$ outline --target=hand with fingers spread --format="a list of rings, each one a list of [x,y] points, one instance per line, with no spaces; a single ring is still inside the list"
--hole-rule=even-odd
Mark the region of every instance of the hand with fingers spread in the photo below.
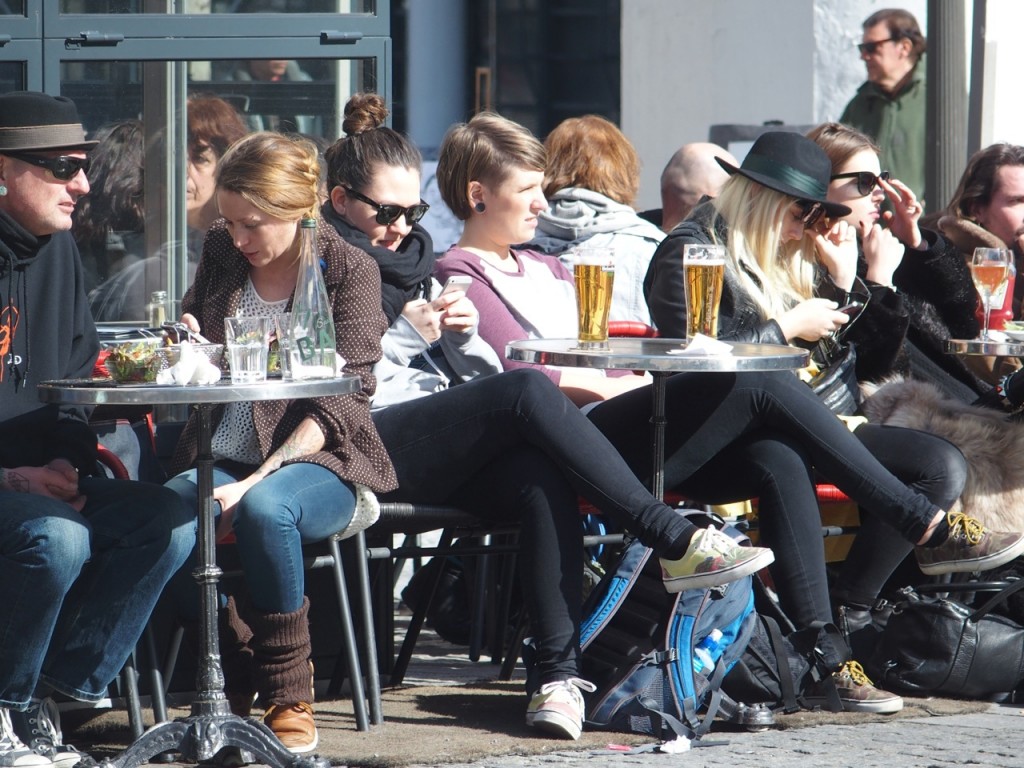
[[[901,241],[913,249],[920,250],[925,244],[918,224],[923,212],[923,205],[918,201],[914,192],[902,182],[896,179],[885,180],[880,178],[879,182],[892,206],[892,211],[885,211],[882,215],[883,220],[895,236]]]

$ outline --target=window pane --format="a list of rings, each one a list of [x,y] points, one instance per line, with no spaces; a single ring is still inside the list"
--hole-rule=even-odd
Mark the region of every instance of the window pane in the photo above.
[[[374,12],[376,0],[187,0],[175,3],[168,0],[60,0],[59,9],[60,14],[208,14],[267,13],[295,14],[320,13],[362,14]],[[0,10],[5,5],[0,1]]]
[[[24,90],[26,86],[25,67],[24,62],[0,62],[0,92],[5,92],[17,90]]]
[[[7,15],[22,16],[22,17],[26,16],[26,1],[18,2],[14,0],[0,0],[0,16]]]
[[[280,60],[284,66],[279,81],[258,78],[278,65],[273,60],[256,62],[255,66],[229,61],[64,61],[61,71],[61,93],[75,100],[88,135],[102,142],[92,153],[91,192],[77,204],[73,232],[81,250],[92,308],[97,321],[144,322],[146,305],[153,291],[166,290],[172,300],[181,298],[194,275],[206,229],[217,216],[212,198],[212,175],[217,160],[231,142],[248,131],[270,129],[306,133],[325,149],[339,134],[339,116],[345,102],[355,92],[376,89],[375,60],[369,59]]]

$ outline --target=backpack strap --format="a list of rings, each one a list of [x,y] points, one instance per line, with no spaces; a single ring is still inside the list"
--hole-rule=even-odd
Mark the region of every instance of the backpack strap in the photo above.
[[[833,623],[816,621],[811,623],[805,632],[815,631],[815,641],[812,651],[812,662],[809,674],[814,681],[820,683],[824,692],[828,711],[839,712],[844,710],[832,673],[842,667],[851,657],[851,651],[841,630]]]
[[[771,616],[762,616],[761,618],[768,632],[770,642],[774,651],[779,673],[779,682],[783,700],[783,711],[788,714],[798,711],[802,708],[798,702],[796,687],[794,683],[792,669],[790,665],[788,655],[785,651],[785,641],[779,625]]]

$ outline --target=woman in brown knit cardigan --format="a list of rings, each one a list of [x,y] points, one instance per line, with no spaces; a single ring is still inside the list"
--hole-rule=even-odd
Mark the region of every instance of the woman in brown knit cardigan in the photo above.
[[[310,752],[318,743],[312,708],[308,600],[305,596],[301,545],[324,538],[346,527],[358,505],[374,502],[368,491],[383,492],[396,487],[394,470],[369,416],[369,399],[376,387],[372,369],[381,356],[380,339],[387,325],[380,304],[379,268],[364,252],[344,242],[330,226],[317,227],[317,244],[337,332],[337,350],[348,372],[361,376],[362,390],[351,395],[295,400],[232,404],[214,413],[215,498],[220,508],[219,531],[234,530],[249,598],[242,611],[229,611],[231,634],[221,642],[234,643],[234,660],[251,658],[252,688],[226,665],[228,695],[234,712],[245,715],[256,693],[267,710],[263,720],[292,752]],[[308,141],[264,132],[243,137],[222,157],[217,172],[217,201],[222,218],[209,230],[194,284],[182,299],[183,321],[215,342],[223,341],[225,316],[271,315],[289,310],[297,278],[301,219],[318,216],[320,164],[317,148]],[[167,484],[195,505],[196,424],[190,420],[178,446],[174,469],[180,473]]]

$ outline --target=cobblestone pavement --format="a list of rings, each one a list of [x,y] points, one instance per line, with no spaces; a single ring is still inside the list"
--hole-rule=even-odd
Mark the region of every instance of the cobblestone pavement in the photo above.
[[[679,755],[651,754],[632,755],[610,752],[565,752],[541,756],[490,758],[486,763],[456,765],[448,764],[446,768],[521,768],[527,766],[548,766],[552,768],[619,768],[623,766],[685,766],[689,768],[800,768],[804,766],[818,768],[945,768],[949,766],[984,766],[988,768],[1024,768],[1024,710],[1020,706],[994,706],[985,713],[844,726],[831,725],[751,734],[739,733],[713,734],[706,739],[709,744]]]

